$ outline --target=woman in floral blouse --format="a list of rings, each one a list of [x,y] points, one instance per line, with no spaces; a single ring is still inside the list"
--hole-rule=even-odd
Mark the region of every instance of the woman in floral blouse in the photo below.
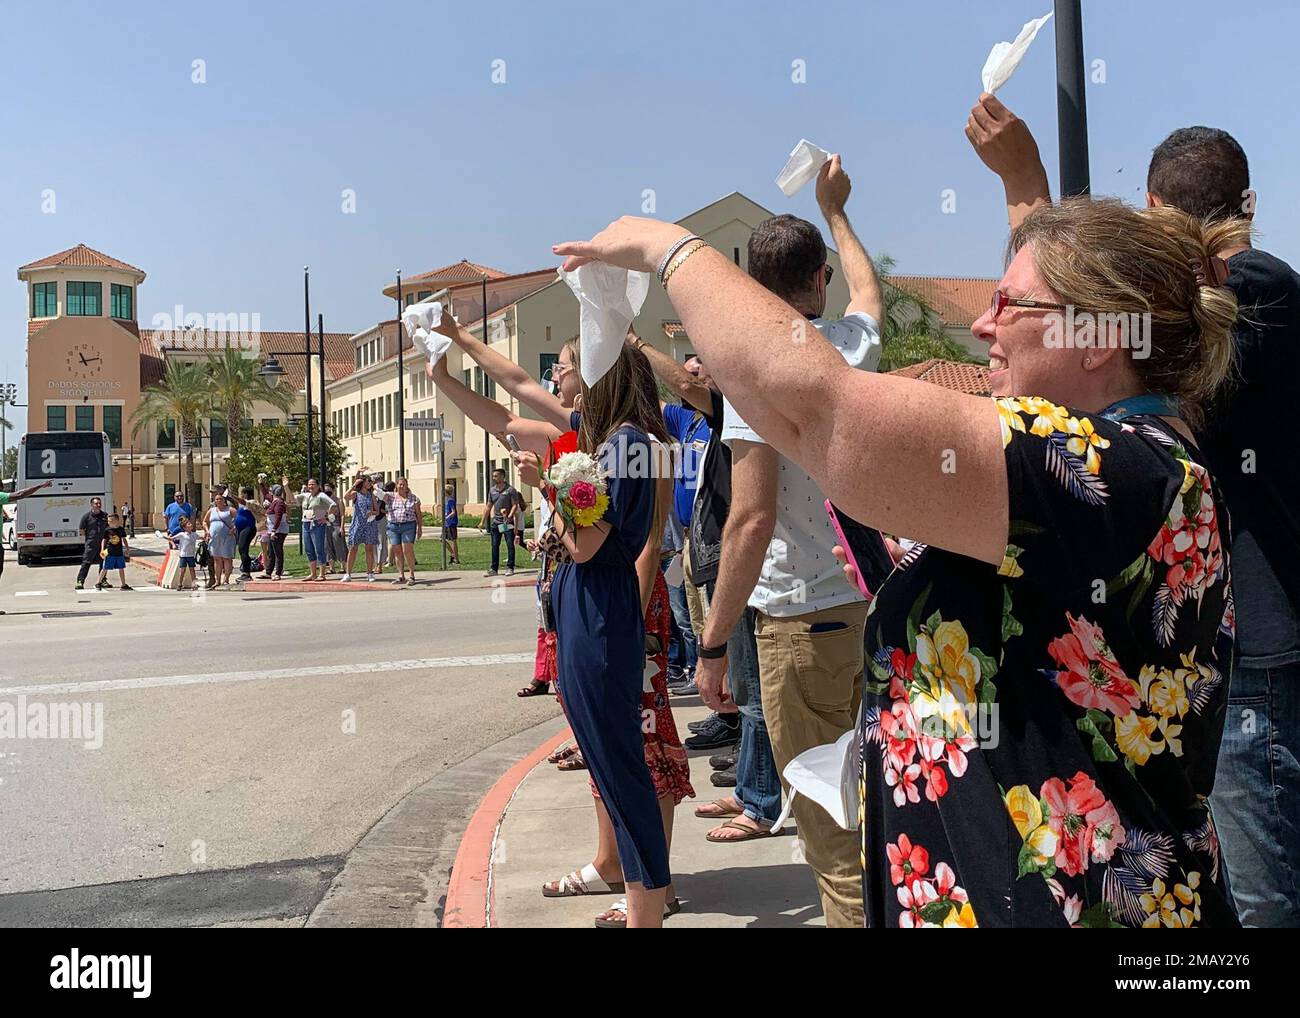
[[[1228,373],[1236,304],[1214,252],[1245,239],[1244,224],[1203,225],[1168,207],[1138,212],[1114,201],[1070,200],[1035,211],[1014,233],[1012,258],[989,310],[971,329],[989,345],[993,401],[903,379],[848,370],[836,352],[791,326],[800,316],[708,247],[673,268],[667,292],[693,341],[735,407],[774,447],[806,467],[837,505],[861,521],[921,540],[881,589],[868,618],[861,775],[864,893],[868,925],[886,927],[1235,925],[1208,805],[1226,706],[1233,623],[1226,515],[1190,436],[1202,404]],[[589,242],[558,245],[570,268],[592,258],[651,272],[684,231],[669,224],[624,217]],[[1102,325],[1083,313],[1124,313]]]

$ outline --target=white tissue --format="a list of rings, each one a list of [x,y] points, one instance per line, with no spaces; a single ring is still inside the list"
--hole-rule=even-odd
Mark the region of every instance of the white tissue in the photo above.
[[[434,331],[441,323],[443,308],[441,302],[433,301],[412,304],[403,311],[401,318],[403,326],[415,346],[425,353],[430,365],[436,364],[446,353],[452,342],[450,338]]]
[[[580,309],[580,355],[582,380],[590,387],[608,372],[617,360],[624,345],[629,326],[641,309],[649,290],[650,278],[648,273],[631,271],[599,262],[589,262],[570,272],[560,271],[560,275],[578,298]]]
[[[982,84],[985,92],[994,93],[1009,79],[1018,66],[1028,48],[1041,28],[1053,15],[1050,11],[1047,15],[1027,22],[1013,42],[1000,41],[993,46],[982,70]]]
[[[831,159],[831,153],[802,138],[792,151],[785,166],[776,179],[776,183],[787,197],[793,196],[799,189],[816,177],[822,166]]]
[[[844,830],[856,830],[858,826],[858,756],[856,744],[858,731],[856,727],[844,733],[835,743],[818,746],[800,753],[784,768],[783,775],[791,790],[783,810],[772,828],[773,832],[779,831],[792,811],[795,795],[800,794],[817,802]]]

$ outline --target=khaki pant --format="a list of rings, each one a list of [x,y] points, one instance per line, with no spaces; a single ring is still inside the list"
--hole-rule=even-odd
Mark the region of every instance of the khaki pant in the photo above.
[[[778,770],[782,771],[796,755],[815,746],[832,743],[853,727],[861,700],[864,662],[863,638],[867,604],[855,602],[798,616],[774,618],[758,612],[756,634],[763,711]],[[793,810],[806,861],[814,871],[828,927],[862,927],[864,923],[858,832],[844,831],[820,806],[806,797],[796,797]],[[818,633],[811,630],[839,623],[844,627]]]
[[[683,549],[683,565],[686,599],[692,625],[697,641],[701,639],[707,617],[708,607],[707,593],[704,588],[698,587],[692,582],[689,540]]]

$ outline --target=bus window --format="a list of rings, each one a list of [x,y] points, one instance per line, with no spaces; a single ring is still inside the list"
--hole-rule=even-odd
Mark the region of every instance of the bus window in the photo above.
[[[104,442],[102,434],[66,432],[29,435],[25,443],[24,476],[35,481],[46,479],[83,479],[103,477],[105,473]]]

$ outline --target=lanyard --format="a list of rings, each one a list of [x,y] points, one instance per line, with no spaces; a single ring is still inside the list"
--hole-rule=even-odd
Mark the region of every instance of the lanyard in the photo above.
[[[1178,403],[1176,398],[1167,394],[1143,394],[1113,403],[1102,411],[1099,416],[1110,421],[1119,422],[1133,416],[1145,415],[1168,416],[1178,416]]]

